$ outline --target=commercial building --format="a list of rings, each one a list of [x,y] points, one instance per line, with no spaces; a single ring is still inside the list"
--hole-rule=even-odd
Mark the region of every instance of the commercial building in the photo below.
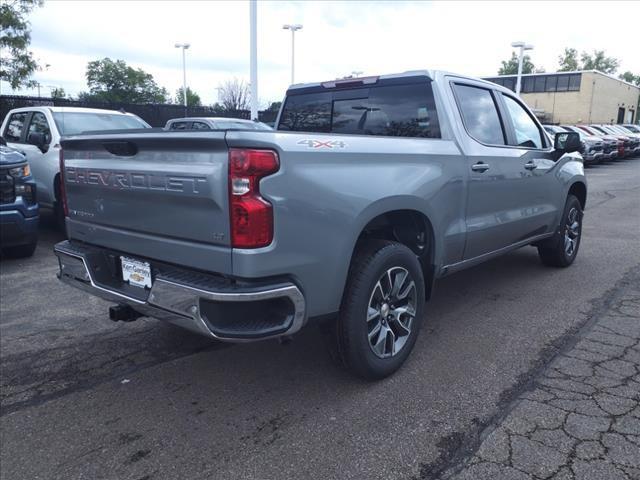
[[[640,87],[595,70],[586,71],[526,74],[522,76],[521,97],[543,122],[557,124],[604,123],[637,123]],[[485,79],[515,91],[516,74],[494,77],[485,77]]]

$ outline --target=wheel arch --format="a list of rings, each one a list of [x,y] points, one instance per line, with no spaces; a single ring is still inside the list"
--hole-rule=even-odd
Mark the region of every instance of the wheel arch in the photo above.
[[[359,227],[351,253],[350,264],[356,252],[362,243],[370,239],[379,239],[395,241],[407,246],[416,254],[422,267],[425,283],[425,299],[429,299],[432,291],[435,275],[436,241],[434,226],[430,218],[422,209],[416,208],[416,205],[404,205],[403,208],[376,209],[359,222]]]
[[[586,206],[587,192],[586,184],[581,181],[577,181],[572,183],[568,191],[568,195],[573,195],[577,197],[580,203],[583,210],[584,210]]]

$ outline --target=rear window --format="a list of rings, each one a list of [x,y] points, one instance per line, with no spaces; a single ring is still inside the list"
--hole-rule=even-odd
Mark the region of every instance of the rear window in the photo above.
[[[113,130],[126,129],[135,129],[146,128],[149,126],[138,118],[133,116],[120,114],[67,112],[54,112],[53,116],[61,135],[72,135],[81,133],[87,131]]]
[[[278,127],[279,130],[387,136],[440,138],[440,130],[431,83],[426,82],[417,84],[380,86],[328,92],[292,95],[287,98]]]

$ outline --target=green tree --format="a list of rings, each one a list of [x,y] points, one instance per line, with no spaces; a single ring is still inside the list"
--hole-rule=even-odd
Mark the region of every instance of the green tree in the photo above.
[[[634,75],[631,71],[627,71],[622,74],[619,75],[619,78],[627,82],[640,86],[640,75]]]
[[[200,106],[202,105],[200,97],[197,93],[193,92],[190,87],[187,87],[187,106]],[[176,92],[175,102],[180,105],[184,105],[184,100],[183,87],[180,87]]]
[[[271,103],[267,109],[267,111],[275,111],[275,112],[279,111],[282,104],[281,100],[277,102],[271,102]]]
[[[573,48],[564,48],[564,54],[559,56],[558,60],[560,68],[557,70],[561,72],[568,71],[576,71],[581,69],[579,65],[578,55],[578,51]]]
[[[584,51],[581,56],[582,66],[581,70],[597,70],[609,74],[614,74],[619,66],[619,60],[613,57],[607,57],[602,49],[599,51],[595,50],[592,55]]]
[[[51,98],[57,98],[55,99],[65,98],[66,94],[65,90],[61,87],[56,87],[52,89],[50,94]]]
[[[79,98],[87,100],[120,103],[166,103],[169,96],[167,90],[157,85],[152,75],[140,69],[135,69],[122,60],[113,61],[109,58],[92,61],[87,63],[86,76],[89,92],[79,94]]]
[[[502,62],[502,66],[497,73],[500,75],[509,75],[518,73],[518,55],[513,51],[510,59]],[[523,55],[523,62],[522,73],[525,74],[533,73],[535,70],[535,65],[531,61],[530,55]]]
[[[38,64],[32,52],[28,50],[31,40],[30,24],[25,18],[33,9],[42,5],[43,0],[1,0],[0,6],[0,80],[8,81],[13,90],[22,86],[33,87],[37,83],[31,78],[38,69]]]

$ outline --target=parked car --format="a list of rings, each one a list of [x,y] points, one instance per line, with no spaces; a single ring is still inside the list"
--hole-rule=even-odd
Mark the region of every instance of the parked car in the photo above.
[[[622,127],[631,132],[640,134],[640,127],[639,125],[631,124],[626,124],[622,125]]]
[[[607,125],[593,125],[592,123],[591,127],[598,132],[611,135],[616,136],[624,142],[625,153],[625,157],[631,157],[635,155],[636,148],[639,142],[629,134],[623,134],[611,128]]]
[[[617,157],[615,158],[621,159],[628,155],[628,151],[625,147],[625,143],[624,138],[618,135],[613,135],[596,129],[591,126],[583,125],[577,125],[576,127],[591,135],[600,136],[604,139],[616,141],[617,145]]]
[[[569,267],[578,253],[587,188],[577,133],[557,133],[552,143],[531,111],[512,91],[487,81],[434,71],[418,72],[291,86],[278,116],[277,131],[175,132],[82,135],[63,138],[63,176],[68,207],[67,227],[69,239],[56,245],[61,281],[116,303],[109,311],[112,319],[133,320],[143,314],[171,322],[212,338],[238,342],[290,336],[308,324],[323,322],[334,334],[342,360],[351,371],[370,380],[387,376],[403,365],[416,341],[435,280],[523,246],[534,245],[545,265]]]
[[[165,130],[233,130],[237,129],[244,130],[273,130],[273,128],[261,122],[249,120],[232,118],[218,117],[189,117],[185,118],[178,118],[169,120],[165,126]]]
[[[619,141],[615,137],[606,135],[598,136],[593,135],[578,127],[570,125],[562,125],[562,128],[567,131],[578,133],[582,138],[585,136],[592,139],[600,139],[602,142],[602,156],[601,161],[607,161],[616,159],[619,155],[618,150],[618,145]]]
[[[631,146],[632,151],[634,156],[640,155],[640,134],[630,131],[626,129],[620,125],[606,125],[606,130],[630,137],[632,141]]]
[[[150,128],[148,124],[134,114],[115,111],[84,108],[62,107],[25,107],[11,110],[6,116],[0,131],[8,146],[19,149],[24,152],[32,169],[32,174],[37,186],[39,204],[43,207],[55,209],[58,217],[62,218],[62,207],[60,201],[59,158],[60,138],[64,135],[73,135],[86,131]]]
[[[24,155],[16,150],[6,146],[0,142],[0,248],[3,254],[18,257],[27,257],[33,255],[37,245],[39,213],[36,195],[36,185],[30,171],[29,165]]]
[[[597,164],[602,160],[604,155],[603,150],[604,141],[601,138],[588,135],[583,132],[576,132],[580,136],[581,144],[580,153],[585,164]],[[553,138],[556,133],[560,133],[570,131],[561,126],[553,125],[543,125],[543,127],[548,134]]]

